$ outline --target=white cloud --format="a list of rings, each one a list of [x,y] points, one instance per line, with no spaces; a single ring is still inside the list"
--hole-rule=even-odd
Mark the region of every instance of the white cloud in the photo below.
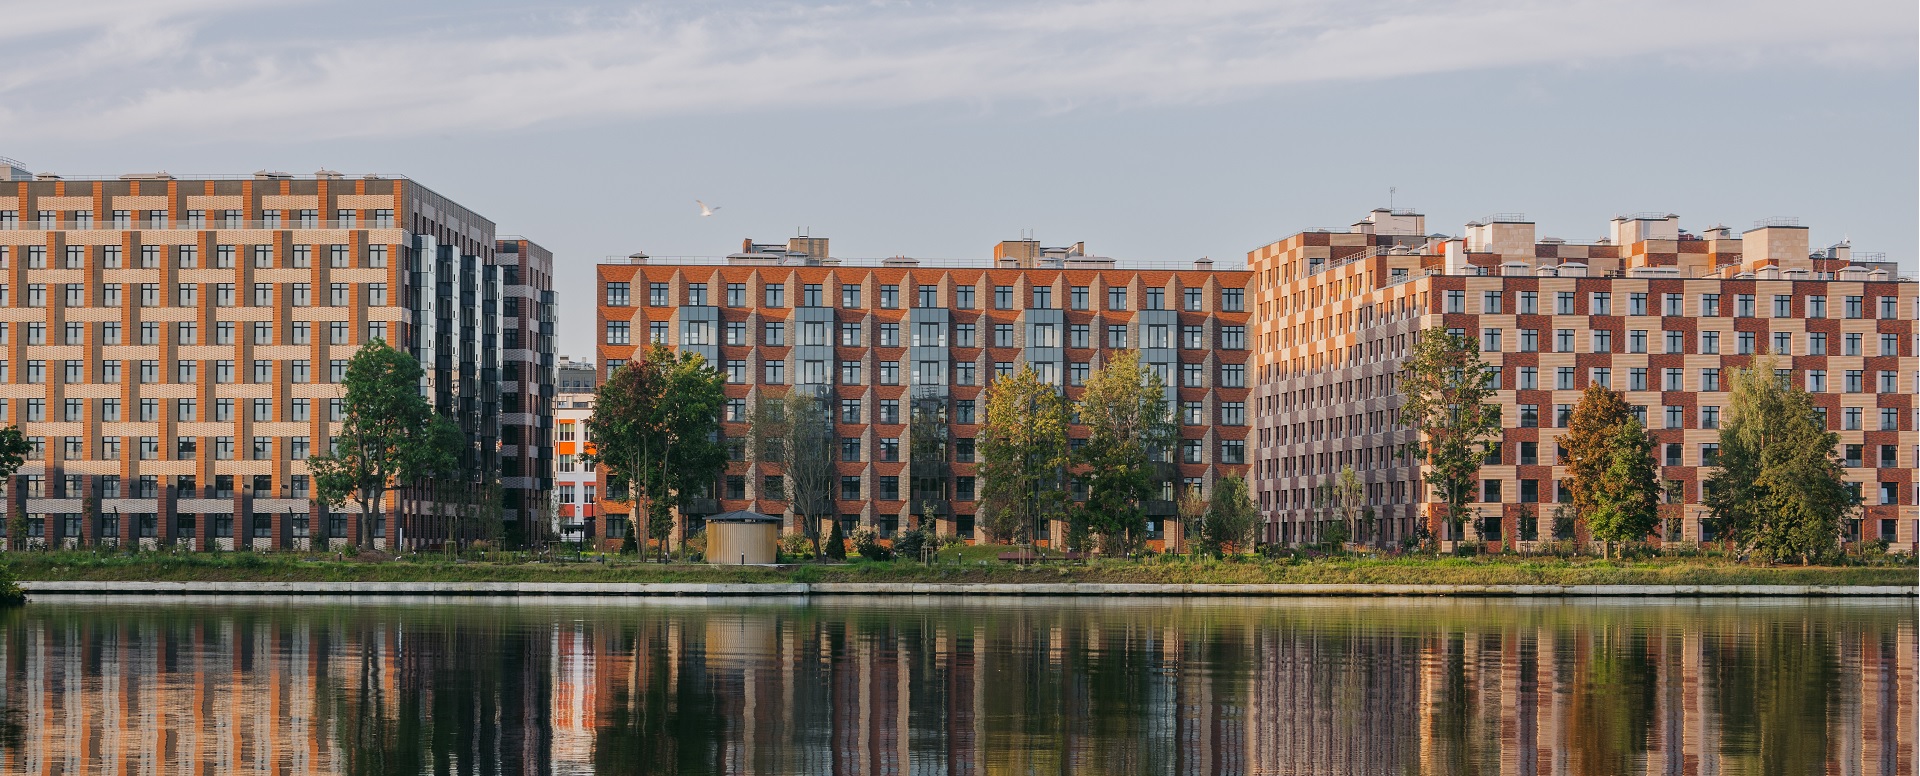
[[[563,122],[701,115],[779,120],[778,112],[809,106],[853,107],[951,103],[989,110],[1057,110],[1090,104],[1173,104],[1242,99],[1288,84],[1335,81],[1361,84],[1420,74],[1499,68],[1560,67],[1651,58],[1686,66],[1743,67],[1783,59],[1841,67],[1912,68],[1915,7],[1902,2],[1661,2],[1642,0],[1501,3],[1472,0],[1415,2],[1094,0],[990,5],[894,2],[517,11],[454,6],[432,16],[412,7],[315,5],[298,9],[198,0],[188,3],[6,4],[0,38],[11,48],[0,74],[0,135],[11,140],[189,136],[196,138],[398,136]]]

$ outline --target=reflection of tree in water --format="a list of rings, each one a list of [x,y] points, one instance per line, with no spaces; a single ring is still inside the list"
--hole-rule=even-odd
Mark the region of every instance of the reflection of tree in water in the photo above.
[[[545,670],[549,652],[544,629],[481,619],[430,617],[401,626],[361,619],[342,649],[351,655],[355,676],[315,682],[321,693],[331,694],[348,774],[469,773],[487,775],[526,769],[545,772],[551,725],[551,684]],[[382,662],[394,664],[389,688]]]
[[[612,654],[631,657],[631,675],[608,682],[609,693],[599,700],[605,710],[595,730],[593,754],[595,771],[600,774],[721,773],[721,747],[730,725],[716,704],[724,692],[739,693],[739,686],[717,686],[718,677],[707,672],[701,643],[671,644],[666,628],[657,623],[634,631],[620,625],[610,640]],[[615,665],[603,664],[600,669],[613,669]]]
[[[1645,630],[1623,623],[1607,622],[1584,634],[1576,647],[1586,662],[1572,698],[1569,727],[1578,733],[1573,737],[1572,758],[1576,774],[1617,774],[1643,771],[1654,719],[1658,676]]]
[[[24,704],[13,697],[13,688],[21,686],[23,682],[17,681],[17,673],[26,670],[19,649],[6,650],[6,660],[0,667],[0,674],[7,678],[0,683],[0,721],[0,762],[17,755],[26,734],[24,722]],[[0,608],[0,633],[7,634],[7,643],[18,643],[19,625],[24,619],[24,607],[15,606]]]
[[[1721,715],[1722,733],[1721,751],[1744,772],[1763,774],[1799,774],[1824,772],[1829,750],[1827,725],[1820,723],[1830,717],[1830,693],[1841,683],[1834,634],[1829,623],[1764,618],[1712,639],[1707,646],[1715,656],[1716,711]],[[1912,724],[1912,710],[1908,708],[1906,724]]]

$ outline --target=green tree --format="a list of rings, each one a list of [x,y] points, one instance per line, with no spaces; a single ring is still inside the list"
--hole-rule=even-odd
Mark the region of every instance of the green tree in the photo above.
[[[1838,436],[1827,429],[1818,416],[1811,395],[1776,379],[1771,360],[1733,372],[1728,416],[1721,430],[1718,466],[1705,481],[1704,503],[1722,527],[1724,537],[1739,544],[1744,551],[1771,561],[1796,557],[1804,564],[1837,546],[1843,520],[1857,510],[1861,500],[1844,478],[1844,470],[1835,452]]]
[[[1204,550],[1216,556],[1228,551],[1245,551],[1253,546],[1254,534],[1259,525],[1259,514],[1245,480],[1239,476],[1229,475],[1216,481],[1212,499],[1207,503],[1201,525]]]
[[[846,539],[841,526],[840,520],[834,519],[831,524],[824,550],[825,557],[837,561],[846,561]]]
[[[8,487],[14,474],[24,463],[32,448],[17,424],[0,428],[0,510],[6,510],[9,550],[24,550],[28,544],[28,524],[24,511],[13,511],[8,493]]]
[[[1627,423],[1613,427],[1599,455],[1603,468],[1593,482],[1596,491],[1591,509],[1584,514],[1590,533],[1603,542],[1603,555],[1610,558],[1613,543],[1643,539],[1659,525],[1656,476],[1654,472],[1652,442],[1636,418],[1629,417]]]
[[[1591,382],[1575,407],[1561,442],[1567,452],[1568,484],[1576,511],[1586,519],[1591,535],[1603,542],[1604,554],[1609,556],[1613,542],[1643,539],[1658,526],[1658,506],[1661,488],[1655,467],[1651,440],[1621,393]]]
[[[821,555],[820,520],[833,514],[834,462],[834,438],[831,412],[824,397],[796,386],[781,397],[760,400],[750,418],[750,431],[760,461],[780,465],[786,483],[782,494],[802,525],[802,533],[812,545],[814,558]]]
[[[358,504],[361,514],[355,540],[357,545],[369,546],[374,518],[392,488],[454,471],[465,442],[463,433],[451,419],[436,412],[422,393],[423,370],[413,356],[376,339],[358,349],[349,361],[344,377],[344,413],[339,434],[334,437],[329,450],[309,457],[307,463],[318,497],[331,507],[339,507],[350,499]]]
[[[1123,555],[1136,548],[1145,537],[1145,501],[1155,494],[1155,458],[1171,449],[1178,431],[1169,411],[1163,382],[1153,370],[1140,362],[1136,351],[1119,351],[1090,376],[1077,406],[1080,421],[1089,431],[1087,442],[1073,457],[1087,486],[1086,512],[1089,529],[1100,536],[1104,551],[1110,555]]]
[[[1471,339],[1441,331],[1429,331],[1420,337],[1403,372],[1402,386],[1406,399],[1401,409],[1402,419],[1415,425],[1422,432],[1414,454],[1429,466],[1428,482],[1440,492],[1445,518],[1456,537],[1470,512],[1480,465],[1490,444],[1500,437],[1500,419],[1497,406],[1488,402],[1494,393],[1489,380],[1490,372]]]
[[[596,446],[590,457],[610,478],[626,482],[631,526],[629,548],[640,543],[639,518],[643,502],[646,515],[645,537],[658,541],[662,559],[671,534],[673,510],[708,488],[726,464],[726,451],[720,435],[720,413],[725,403],[723,374],[707,364],[701,354],[676,352],[658,345],[619,369],[596,391],[595,412],[586,423]]]
[[[987,513],[985,527],[995,540],[1005,542],[1031,542],[1040,523],[1064,515],[1067,494],[1062,486],[1069,457],[1067,434],[1069,415],[1067,404],[1057,387],[1042,381],[1029,365],[1014,374],[996,379],[988,386],[983,422],[978,437],[980,496]]]

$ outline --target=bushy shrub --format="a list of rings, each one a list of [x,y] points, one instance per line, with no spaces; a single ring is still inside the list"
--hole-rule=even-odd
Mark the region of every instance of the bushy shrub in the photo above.
[[[812,542],[806,535],[797,533],[791,533],[782,535],[779,545],[780,556],[788,560],[806,560],[813,558],[813,547]]]
[[[868,560],[879,561],[891,560],[894,554],[890,548],[881,544],[877,533],[868,527],[854,530],[852,539],[856,552],[862,557]]]
[[[707,537],[703,529],[687,537],[683,543],[683,549],[689,561],[698,562],[703,561],[707,547]]]
[[[934,542],[933,531],[924,526],[902,532],[895,540],[892,548],[894,553],[903,558],[914,560],[919,560],[924,552]]]

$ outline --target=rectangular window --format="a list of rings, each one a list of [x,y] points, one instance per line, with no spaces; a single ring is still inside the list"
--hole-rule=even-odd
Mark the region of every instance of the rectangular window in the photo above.
[[[1810,319],[1815,318],[1827,318],[1826,301],[1825,295],[1812,295],[1807,297],[1807,310],[1806,317]]]
[[[1220,412],[1221,424],[1228,426],[1246,426],[1245,402],[1222,402]]]
[[[971,285],[963,285],[955,287],[954,291],[955,295],[955,308],[967,310],[975,309],[975,287]]]
[[[1013,308],[1013,286],[996,286],[994,290],[994,309],[1009,310]]]
[[[768,360],[763,363],[763,383],[773,385],[785,384],[785,360]]]
[[[764,306],[777,308],[785,306],[784,293],[784,284],[766,284],[764,291]]]
[[[879,290],[879,306],[883,309],[898,309],[900,304],[899,299],[899,286],[895,284],[882,284]]]
[[[624,321],[608,321],[606,327],[606,344],[623,345],[631,344],[631,323]]]
[[[1676,317],[1684,314],[1683,309],[1684,305],[1682,295],[1674,293],[1667,293],[1663,295],[1663,313],[1665,316]]]
[[[1124,287],[1110,287],[1108,290],[1108,298],[1107,309],[1111,311],[1123,311],[1128,309],[1128,290]]]
[[[1575,296],[1574,292],[1556,292],[1555,303],[1555,315],[1571,315],[1575,314]]]
[[[1086,286],[1072,286],[1069,295],[1071,309],[1078,311],[1084,311],[1089,309],[1089,302],[1090,288]]]
[[[1230,388],[1246,388],[1245,375],[1246,366],[1242,364],[1225,364],[1220,367],[1221,378],[1219,387]]]

